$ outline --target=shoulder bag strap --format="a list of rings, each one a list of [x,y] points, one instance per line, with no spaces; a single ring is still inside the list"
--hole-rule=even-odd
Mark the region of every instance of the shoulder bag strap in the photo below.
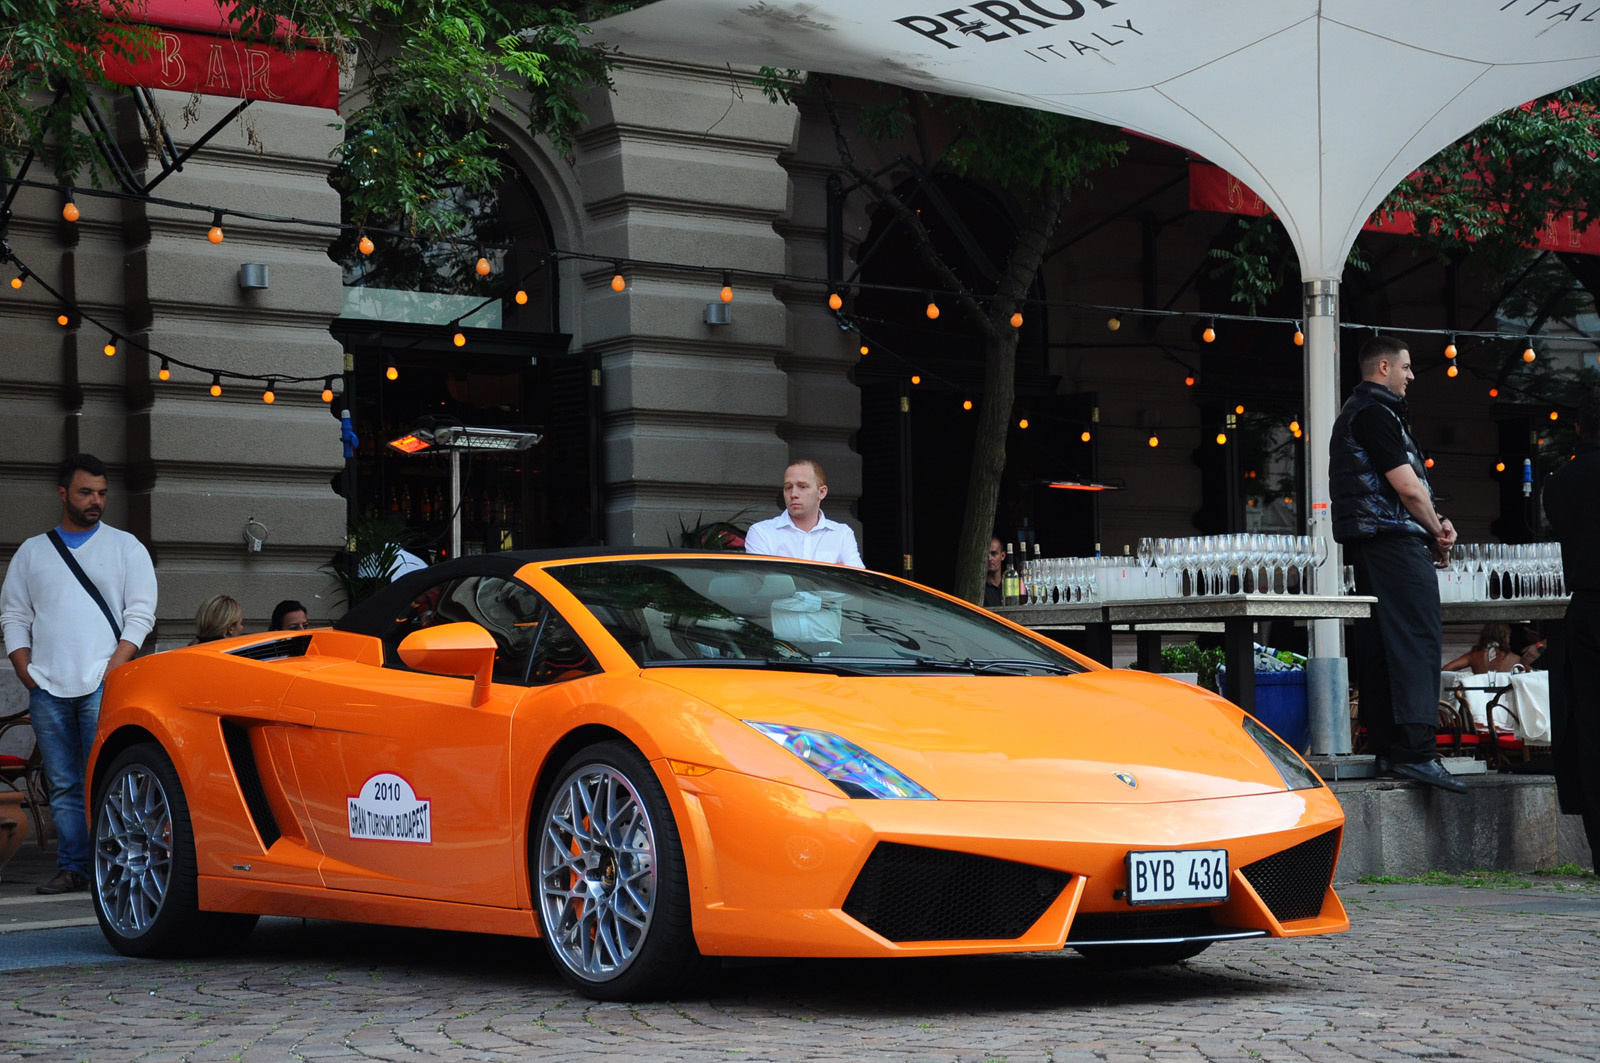
[[[100,591],[72,556],[70,550],[56,529],[52,529],[46,534],[72,573],[98,606],[108,622],[119,643],[122,638],[122,631]]]

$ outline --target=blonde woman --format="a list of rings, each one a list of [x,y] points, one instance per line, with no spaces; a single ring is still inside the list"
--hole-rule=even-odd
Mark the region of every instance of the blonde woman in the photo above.
[[[203,603],[196,615],[197,636],[194,643],[202,643],[243,634],[243,607],[234,599],[226,595],[218,595]]]

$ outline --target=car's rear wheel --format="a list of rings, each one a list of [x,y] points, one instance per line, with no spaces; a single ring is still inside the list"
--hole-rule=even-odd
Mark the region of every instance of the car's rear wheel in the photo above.
[[[708,969],[693,940],[687,882],[681,844],[666,795],[646,760],[631,745],[607,741],[583,749],[559,768],[536,816],[537,840],[532,847],[535,899],[541,934],[555,965],[566,980],[585,994],[601,1000],[640,1000],[680,994],[693,988]]]
[[[1212,945],[1211,941],[1193,941],[1189,942],[1167,942],[1156,944],[1127,944],[1077,947],[1077,951],[1083,956],[1093,962],[1106,967],[1132,967],[1166,965],[1183,961],[1199,954]]]
[[[187,803],[176,769],[158,744],[142,743],[126,749],[114,759],[96,792],[93,807],[93,897],[98,921],[107,940],[122,954],[144,957],[172,955],[230,947],[249,935],[257,916],[201,912],[198,907],[197,865]]]

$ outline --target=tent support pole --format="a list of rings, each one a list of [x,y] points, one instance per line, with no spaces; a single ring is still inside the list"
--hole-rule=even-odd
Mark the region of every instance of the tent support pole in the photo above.
[[[1338,303],[1340,281],[1334,278],[1304,281],[1303,293],[1306,334],[1305,413],[1307,490],[1301,496],[1309,499],[1307,534],[1324,538],[1328,547],[1327,562],[1312,569],[1315,594],[1339,594],[1343,554],[1332,536],[1329,485],[1329,434],[1339,406]],[[1337,620],[1310,621],[1309,656],[1318,663],[1308,665],[1308,707],[1311,752],[1317,754],[1348,754],[1351,750],[1347,664],[1343,651],[1343,624]]]

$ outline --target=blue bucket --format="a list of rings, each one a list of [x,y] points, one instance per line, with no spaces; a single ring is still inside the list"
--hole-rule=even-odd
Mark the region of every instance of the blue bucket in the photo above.
[[[1306,679],[1306,672],[1302,670],[1255,672],[1255,707],[1253,715],[1294,749],[1303,754],[1308,748],[1309,736]]]

